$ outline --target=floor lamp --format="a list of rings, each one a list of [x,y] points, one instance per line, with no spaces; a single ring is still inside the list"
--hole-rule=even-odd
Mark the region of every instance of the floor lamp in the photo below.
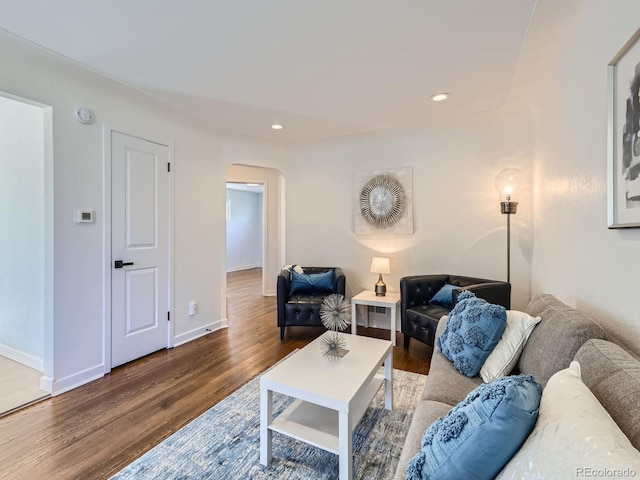
[[[507,215],[507,282],[510,282],[510,216],[517,213],[518,199],[519,189],[522,177],[522,171],[515,169],[505,169],[500,172],[496,178],[495,182],[495,186],[500,196],[501,213]]]

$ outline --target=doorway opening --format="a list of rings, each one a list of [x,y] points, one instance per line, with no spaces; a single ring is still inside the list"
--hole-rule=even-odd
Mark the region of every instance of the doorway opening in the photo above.
[[[261,269],[261,296],[276,296],[276,279],[284,257],[284,181],[279,171],[271,168],[235,164],[228,167],[226,179],[227,188],[226,201],[227,222],[226,227],[227,234],[226,245],[226,268],[225,275],[230,275],[253,268]]]
[[[249,270],[260,271],[261,276],[263,267],[264,237],[264,184],[252,182],[227,182],[226,187],[226,269],[227,273]]]
[[[0,393],[0,416],[50,396],[53,376],[53,183],[52,122],[51,107],[0,93],[0,221],[4,227],[0,236],[0,384],[4,387]]]

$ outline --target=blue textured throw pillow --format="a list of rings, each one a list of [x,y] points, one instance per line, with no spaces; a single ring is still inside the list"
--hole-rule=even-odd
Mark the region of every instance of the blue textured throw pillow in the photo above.
[[[493,479],[510,460],[527,438],[534,427],[538,416],[542,387],[529,375],[502,377],[490,383],[481,385],[470,393],[462,402],[432,424],[424,434],[420,451],[409,462],[407,470],[407,480],[449,480],[472,479],[476,480]]]
[[[506,327],[506,311],[504,307],[498,305],[490,304],[484,299],[477,298],[472,291],[464,291],[458,297],[456,305],[450,313],[445,329],[436,342],[437,346],[446,358],[453,362],[454,367],[462,374],[471,377],[477,376],[482,366],[499,341]]]
[[[312,274],[300,274],[293,270],[291,272],[291,277],[290,294],[303,294],[326,293],[332,293],[334,286],[334,270],[332,269],[324,273]]]
[[[452,295],[453,289],[459,289],[462,287],[458,286],[449,284],[445,284],[434,296],[429,303],[446,307],[450,307],[453,306]]]

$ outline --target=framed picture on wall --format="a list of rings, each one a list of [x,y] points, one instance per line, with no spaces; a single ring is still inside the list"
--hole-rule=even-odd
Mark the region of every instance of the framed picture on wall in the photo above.
[[[609,97],[608,118],[608,228],[636,228],[640,226],[640,28],[628,41],[610,62],[608,68],[608,93]]]
[[[354,204],[355,228],[356,235],[413,235],[412,167],[402,167],[383,171],[356,172]]]

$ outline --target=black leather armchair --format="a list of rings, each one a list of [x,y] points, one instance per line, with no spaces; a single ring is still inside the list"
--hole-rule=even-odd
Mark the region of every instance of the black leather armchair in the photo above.
[[[302,294],[290,294],[291,274],[290,270],[282,270],[279,274],[277,280],[277,323],[280,328],[280,336],[283,340],[286,326],[323,326],[319,314],[321,305],[325,297],[333,293],[345,295],[346,281],[344,273],[340,268],[326,267],[303,267],[304,273],[309,274],[325,273],[330,270],[334,270],[333,292],[314,292]]]
[[[414,338],[433,347],[435,340],[435,334],[440,318],[444,315],[448,315],[453,307],[449,308],[438,305],[431,305],[430,301],[446,283],[461,287],[452,291],[452,302],[454,307],[459,294],[465,290],[473,291],[477,297],[485,299],[490,303],[502,305],[509,310],[510,302],[511,287],[510,283],[471,277],[443,274],[438,275],[423,275],[403,277],[400,282],[401,303],[400,307],[401,321],[401,330],[404,336],[404,347],[408,349],[410,338]]]

